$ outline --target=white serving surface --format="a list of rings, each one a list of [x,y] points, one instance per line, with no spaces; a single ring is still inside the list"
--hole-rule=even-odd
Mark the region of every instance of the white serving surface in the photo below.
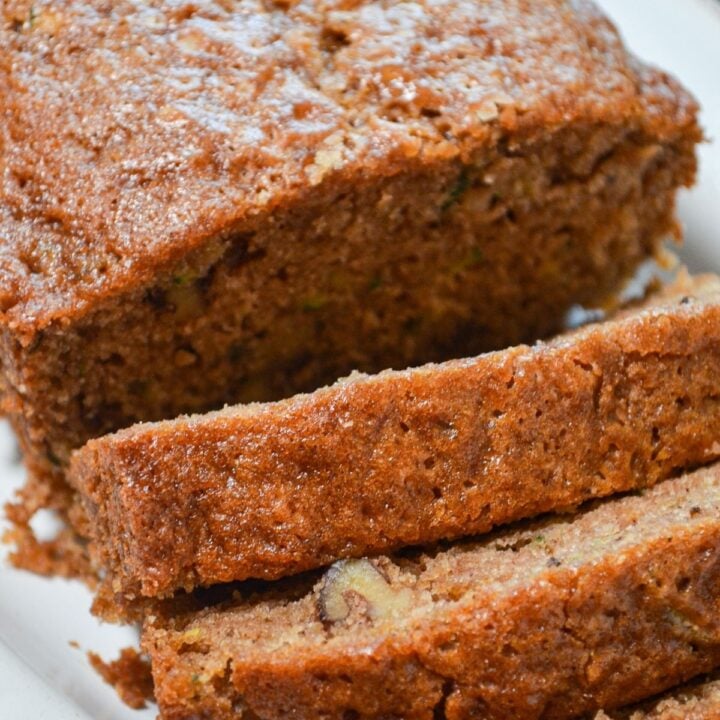
[[[0,719],[5,720],[148,720],[155,717],[155,707],[140,712],[127,709],[87,663],[85,652],[92,649],[106,658],[114,658],[122,647],[138,643],[135,629],[102,625],[89,614],[91,595],[80,583],[45,579],[11,569],[4,560],[5,549],[0,548]],[[718,145],[706,144],[701,151],[701,173],[699,186],[681,196],[681,216],[687,231],[687,243],[682,255],[694,270],[720,270],[720,242],[715,236],[720,223],[720,4],[714,0],[600,0],[621,28],[626,40],[639,56],[675,73],[699,98],[703,106],[703,122],[709,139],[718,138]],[[15,457],[14,441],[6,424],[0,421],[0,504],[9,498],[22,481],[23,472]],[[46,518],[40,529],[47,532],[50,523]],[[79,644],[80,650],[70,645],[71,641]]]

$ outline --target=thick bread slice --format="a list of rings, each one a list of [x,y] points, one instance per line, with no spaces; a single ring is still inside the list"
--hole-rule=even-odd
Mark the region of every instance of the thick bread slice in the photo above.
[[[697,681],[681,688],[673,690],[654,700],[633,708],[609,713],[602,712],[597,715],[596,720],[718,720],[720,716],[720,676],[717,672],[710,676]]]
[[[274,592],[164,618],[149,617],[144,630],[144,645],[152,659],[156,694],[164,720],[211,717],[215,720],[393,718],[416,720],[482,718],[486,720],[531,720],[581,717],[601,708],[612,709],[656,694],[720,664],[720,464],[632,496],[610,500],[570,517],[562,516],[418,557],[342,561],[332,566],[311,590],[299,594]]]
[[[73,457],[70,477],[82,498],[97,561],[108,571],[107,593],[114,602],[98,605],[108,616],[142,596],[168,596],[178,589],[255,577],[270,579],[321,566],[338,558],[383,552],[399,547],[484,532],[499,524],[575,505],[588,499],[650,485],[683,469],[707,463],[720,456],[720,281],[710,276],[692,281],[686,277],[642,307],[544,344],[372,377],[357,375],[326,389],[278,403],[231,408],[216,413],[139,426],[90,442]]]

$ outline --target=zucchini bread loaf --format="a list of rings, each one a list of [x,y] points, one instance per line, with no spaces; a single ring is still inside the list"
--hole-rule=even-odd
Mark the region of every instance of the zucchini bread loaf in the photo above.
[[[0,354],[4,409],[16,428],[31,471],[60,479],[71,450],[96,436],[134,422],[219,407],[226,401],[269,400],[319,386],[355,369],[370,371],[463,355],[544,335],[558,328],[569,305],[605,301],[674,228],[674,191],[695,178],[695,144],[701,139],[694,102],[671,78],[632,59],[609,21],[587,0],[428,0],[401,2],[328,0],[155,3],[54,0],[15,0],[0,9]]]
[[[265,405],[239,406],[210,414],[140,425],[91,441],[73,456],[69,476],[82,501],[96,562],[106,571],[104,593],[96,609],[109,617],[143,596],[168,596],[178,589],[255,577],[271,579],[327,564],[338,559],[487,531],[495,525],[578,504],[591,498],[641,487],[720,457],[720,280],[712,275],[692,279],[683,273],[674,284],[644,303],[611,319],[533,347],[522,346],[469,359],[373,376],[355,376],[315,393]]]
[[[712,675],[665,694],[661,697],[631,709],[627,709],[609,713],[600,712],[594,720],[718,720],[720,716],[720,676],[717,672]]]
[[[144,647],[151,656],[156,695],[164,720],[211,717],[215,720],[303,718],[360,718],[531,720],[580,717],[604,707],[608,710],[653,695],[720,664],[720,466],[664,482],[639,495],[610,500],[572,516],[555,518],[427,554],[339,561],[307,590],[298,585],[233,599],[203,609],[148,616],[144,630]]]

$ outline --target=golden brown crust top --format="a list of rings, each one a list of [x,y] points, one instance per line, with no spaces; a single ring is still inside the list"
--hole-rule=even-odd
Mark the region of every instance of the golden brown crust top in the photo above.
[[[61,314],[82,313],[90,303],[145,282],[211,236],[252,224],[252,217],[301,197],[447,158],[463,157],[483,144],[539,132],[551,125],[576,121],[619,123],[663,137],[694,127],[694,103],[666,76],[638,65],[626,53],[613,27],[587,0],[553,0],[545,2],[451,0],[389,3],[378,0],[323,0],[172,3],[92,0],[83,3],[16,0],[2,5],[0,23],[0,320],[27,328],[40,327]]]

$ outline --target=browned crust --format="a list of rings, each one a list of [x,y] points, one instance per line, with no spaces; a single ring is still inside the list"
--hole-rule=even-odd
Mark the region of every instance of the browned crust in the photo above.
[[[274,404],[243,407],[164,423],[141,425],[92,442],[73,456],[70,475],[88,513],[97,561],[109,571],[109,585],[120,608],[140,595],[165,596],[178,589],[252,577],[277,578],[345,557],[387,551],[393,548],[486,531],[496,525],[622,491],[650,485],[683,469],[707,463],[720,455],[720,403],[716,386],[720,367],[720,298],[717,278],[683,281],[652,302],[658,307],[634,311],[542,346],[515,348],[473,359],[343,381],[333,387]]]
[[[244,607],[211,609],[167,624],[147,625],[143,641],[152,659],[156,694],[164,720],[251,718],[360,718],[401,717],[405,720],[461,720],[479,717],[490,720],[580,717],[602,707],[610,709],[652,695],[709,670],[720,662],[719,594],[720,586],[720,526],[715,505],[685,489],[704,476],[718,478],[718,468],[672,482],[658,490],[683,496],[687,491],[699,506],[659,526],[656,534],[616,553],[612,551],[578,564],[548,563],[547,570],[508,590],[494,582],[486,592],[481,569],[475,579],[478,594],[459,605],[449,604],[429,617],[367,637],[363,628],[346,630],[347,644],[322,644],[310,633],[307,642],[301,637],[304,610],[292,625],[272,601]],[[631,501],[636,524],[652,520],[653,494]],[[274,634],[272,645],[254,644],[248,622],[258,623]],[[584,528],[577,545],[578,553],[592,552],[593,528]],[[504,562],[517,562],[512,554]]]
[[[553,127],[580,122],[626,126],[637,125],[660,142],[682,135],[698,138],[695,102],[672,79],[628,56],[615,29],[590,1],[490,2],[415,3],[412,10],[367,0],[350,4],[309,0],[288,4],[248,0],[228,10],[220,6],[140,8],[132,2],[21,0],[3,6],[0,19],[0,104],[4,113],[0,139],[5,167],[0,188],[0,322],[23,341],[49,323],[79,316],[170,271],[187,253],[273,213],[362,180],[467,157],[479,148],[541,136]],[[83,97],[83,122],[78,122],[76,97]],[[218,82],[196,82],[209,72]]]

